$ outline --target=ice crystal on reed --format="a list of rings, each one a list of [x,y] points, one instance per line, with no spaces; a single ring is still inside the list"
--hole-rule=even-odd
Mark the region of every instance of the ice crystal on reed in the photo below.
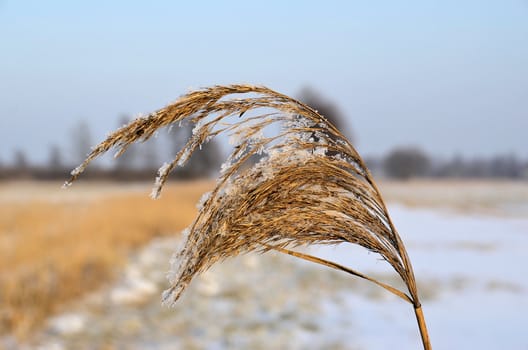
[[[197,136],[195,135],[201,134],[204,123],[204,119],[202,119],[195,123],[195,125],[192,130],[192,135]]]
[[[158,169],[158,174],[156,178],[155,183],[151,192],[150,197],[154,199],[158,198],[161,191],[161,187],[163,186],[163,182],[162,179],[165,178],[170,170],[171,164],[166,162]]]
[[[177,162],[177,164],[179,167],[183,167],[189,158],[192,152],[191,151],[191,147],[189,146],[183,150],[183,152]]]
[[[80,174],[84,171],[84,167],[85,166],[81,165],[73,169],[70,173],[72,176],[76,176]]]
[[[207,192],[203,194],[196,205],[196,208],[199,210],[197,211],[201,211],[204,206],[204,205],[211,196],[211,192]]]

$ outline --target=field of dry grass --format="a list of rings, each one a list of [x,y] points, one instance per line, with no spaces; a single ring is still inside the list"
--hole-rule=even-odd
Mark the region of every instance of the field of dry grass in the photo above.
[[[110,184],[81,181],[68,190],[61,190],[59,183],[13,182],[0,184],[0,334],[11,333],[23,337],[39,326],[46,317],[65,308],[68,302],[101,286],[112,279],[130,254],[156,236],[175,235],[190,223],[196,212],[195,205],[202,194],[213,187],[213,182],[169,183],[160,200],[154,201],[149,198],[150,183],[126,184]],[[439,207],[462,212],[485,212],[503,215],[509,214],[526,216],[528,205],[528,184],[519,182],[515,183],[507,182],[413,181],[409,182],[382,182],[380,186],[383,194],[389,202],[419,207]]]
[[[169,184],[160,200],[154,201],[148,197],[149,184],[119,185],[81,182],[68,190],[60,190],[60,183],[0,183],[0,333],[13,333],[20,337],[25,336],[48,315],[59,310],[60,306],[77,297],[100,286],[111,279],[117,269],[134,249],[146,243],[155,236],[174,235],[190,223],[196,212],[195,205],[202,193],[210,188],[211,183],[201,182]]]

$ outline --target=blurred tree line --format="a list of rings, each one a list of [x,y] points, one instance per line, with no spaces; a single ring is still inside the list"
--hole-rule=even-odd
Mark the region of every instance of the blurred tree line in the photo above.
[[[449,159],[440,159],[430,156],[424,151],[417,147],[397,147],[384,156],[379,158],[367,158],[367,165],[375,175],[402,180],[421,177],[434,178],[456,178],[479,179],[489,178],[502,179],[528,179],[528,160],[522,160],[513,154],[505,154],[488,157],[474,157],[472,158],[456,155]]]
[[[89,179],[126,181],[151,180],[162,163],[173,158],[192,134],[192,125],[175,128],[159,137],[154,137],[141,144],[135,144],[128,148],[127,151],[106,166],[97,161],[85,171],[85,178]],[[25,152],[19,149],[14,150],[12,162],[8,163],[0,161],[0,179],[34,179],[38,180],[67,179],[71,170],[84,161],[96,142],[92,138],[90,128],[86,121],[80,120],[70,131],[70,145],[64,150],[56,145],[50,145],[48,149],[48,157],[44,164],[30,164]],[[185,167],[174,169],[173,178],[182,179],[210,177],[213,172],[218,171],[223,160],[221,147],[217,140],[210,140],[201,150],[197,150],[189,160]],[[119,118],[116,127],[121,127],[132,120],[128,116],[124,115]]]
[[[397,147],[381,157],[366,157],[367,166],[377,176],[405,180],[418,177],[439,178],[491,178],[528,179],[528,160],[522,160],[511,154],[502,155],[486,158],[466,158],[458,154],[447,160],[434,158],[418,147]],[[150,180],[163,161],[171,160],[192,134],[192,125],[185,125],[179,128],[175,128],[160,137],[154,137],[142,144],[135,144],[108,166],[101,166],[96,163],[86,171],[85,178],[126,181],[137,180]],[[14,150],[11,163],[0,160],[0,179],[66,179],[73,168],[82,162],[90,151],[90,147],[96,143],[92,138],[89,125],[84,121],[79,121],[70,131],[70,147],[65,151],[56,145],[50,145],[47,162],[40,165],[31,164],[23,150]],[[225,157],[221,146],[217,140],[212,140],[201,149],[197,150],[189,160],[185,167],[174,169],[173,178],[185,179],[209,177],[219,170],[221,163]],[[352,134],[346,118],[335,103],[322,96],[315,90],[306,86],[299,92],[298,99],[316,110],[339,129],[354,143],[355,139]],[[118,127],[127,124],[131,119],[123,114],[118,120]]]

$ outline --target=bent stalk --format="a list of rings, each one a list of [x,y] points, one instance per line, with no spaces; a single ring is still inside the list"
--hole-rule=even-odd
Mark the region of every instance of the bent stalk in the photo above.
[[[163,301],[173,305],[194,277],[224,259],[252,251],[264,252],[272,249],[352,274],[370,281],[413,304],[425,349],[431,348],[411,263],[403,243],[390,218],[386,206],[374,180],[361,157],[347,138],[333,125],[315,110],[294,99],[262,86],[242,85],[229,85],[206,88],[188,93],[175,102],[117,130],[96,146],[81,165],[72,171],[70,180],[64,185],[70,185],[94,159],[113,148],[117,149],[117,157],[125,152],[132,143],[146,141],[160,128],[191,123],[194,128],[185,145],[171,160],[159,169],[152,195],[157,198],[172,169],[184,165],[193,152],[219,134],[227,134],[233,143],[233,150],[222,167],[216,187],[203,201],[196,219],[186,232],[184,246],[174,257],[169,277],[170,287],[163,295]],[[328,261],[288,250],[287,247],[316,244],[336,244],[344,242],[359,245],[379,255],[393,267],[407,287],[409,295],[353,270]]]

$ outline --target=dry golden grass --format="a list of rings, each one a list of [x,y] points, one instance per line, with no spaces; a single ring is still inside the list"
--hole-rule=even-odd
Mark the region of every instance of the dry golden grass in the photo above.
[[[104,190],[95,190],[94,184],[82,185],[69,191],[61,191],[59,184],[9,183],[0,185],[0,333],[13,333],[20,337],[25,336],[46,317],[58,309],[62,304],[98,287],[110,279],[131,251],[156,236],[174,234],[189,225],[196,213],[195,205],[201,194],[213,186],[208,182],[170,184],[160,201],[153,201],[137,188],[145,189],[144,183],[141,187],[128,185],[96,185]]]

